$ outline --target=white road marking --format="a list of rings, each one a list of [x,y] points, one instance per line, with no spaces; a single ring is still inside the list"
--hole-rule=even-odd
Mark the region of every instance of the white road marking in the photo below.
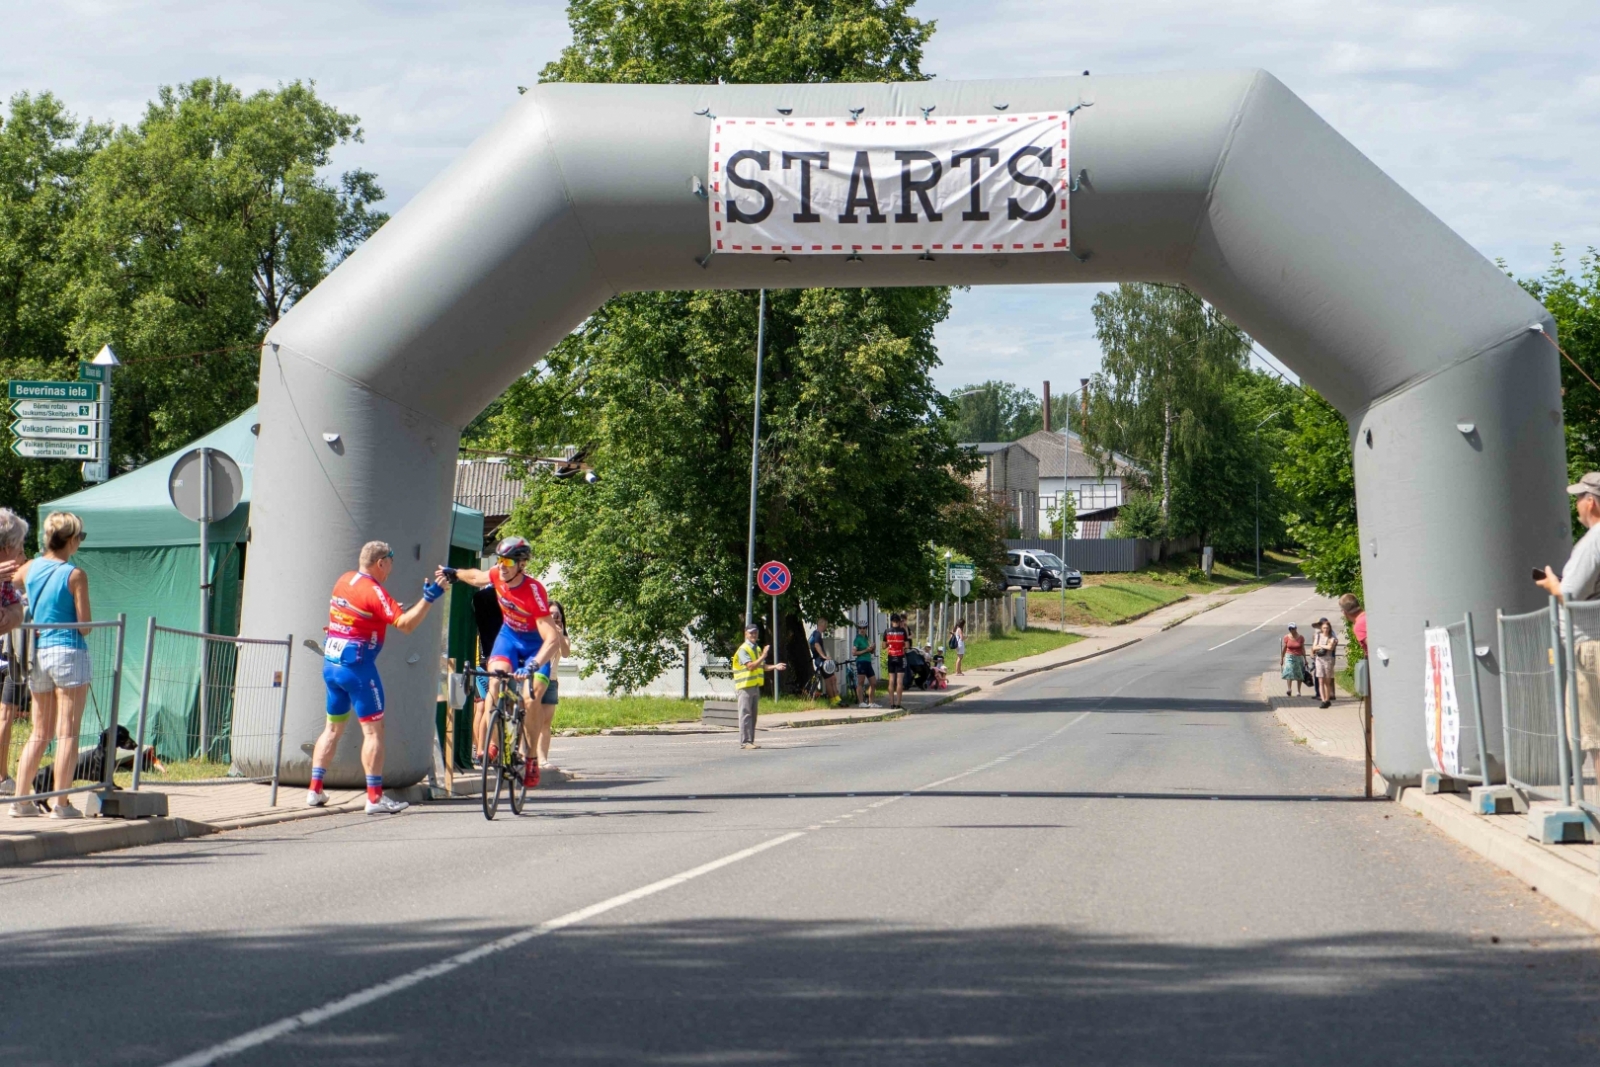
[[[1257,632],[1272,622],[1312,599],[1316,599],[1318,595],[1314,593],[1264,621],[1255,627],[1215,646],[1211,646],[1207,651],[1213,651]]]
[[[304,1028],[311,1027],[425,982],[446,975],[467,965],[685,883],[804,836],[805,831],[794,831],[547,921],[407,973],[251,1031],[169,1063],[164,1067],[205,1067]]]
[[[261,1027],[163,1065],[167,1067],[207,1067],[300,1030],[312,1027],[484,959],[675,887],[800,838],[822,827],[818,824],[781,835],[701,865],[522,930]],[[973,768],[874,803],[868,808],[877,808],[987,770],[1047,742],[1088,717],[1093,712],[1085,711],[1063,726],[1035,742]],[[858,809],[853,815],[869,809]]]

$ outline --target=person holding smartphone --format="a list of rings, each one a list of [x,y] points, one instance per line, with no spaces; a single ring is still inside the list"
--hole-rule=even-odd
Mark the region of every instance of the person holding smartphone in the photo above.
[[[1535,570],[1535,583],[1563,603],[1600,600],[1600,472],[1588,472],[1566,490],[1573,498],[1578,519],[1587,530],[1575,545],[1560,575],[1547,565],[1542,572]],[[1581,616],[1575,613],[1573,617],[1578,715],[1580,742],[1600,778],[1600,633],[1590,632]],[[1580,767],[1578,778],[1581,792],[1583,780]]]

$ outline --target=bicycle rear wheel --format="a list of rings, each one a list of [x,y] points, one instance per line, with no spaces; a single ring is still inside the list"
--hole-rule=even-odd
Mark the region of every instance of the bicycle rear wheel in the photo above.
[[[509,763],[510,755],[506,747],[503,713],[497,708],[492,711],[485,732],[485,751],[481,783],[481,801],[485,818],[492,821],[495,817],[498,807],[501,788],[504,777],[504,766]]]

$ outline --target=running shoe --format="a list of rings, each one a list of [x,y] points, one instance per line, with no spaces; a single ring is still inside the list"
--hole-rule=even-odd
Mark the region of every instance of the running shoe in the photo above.
[[[524,772],[524,784],[526,788],[534,788],[539,785],[541,776],[540,768],[537,759],[530,759],[526,761]]]
[[[399,801],[385,795],[376,801],[368,800],[365,806],[365,812],[369,815],[373,814],[396,813],[404,810],[410,806],[407,802]]]
[[[327,801],[327,795],[325,791],[321,790],[308,790],[306,801],[307,807],[319,807],[325,805]]]
[[[74,820],[83,818],[83,813],[64,799],[59,799],[49,817],[56,820]]]
[[[14,778],[7,776],[0,780],[0,795],[9,796],[15,794],[16,784]]]
[[[26,801],[7,805],[11,808],[10,815],[14,818],[28,818],[39,817],[44,814],[37,802]]]

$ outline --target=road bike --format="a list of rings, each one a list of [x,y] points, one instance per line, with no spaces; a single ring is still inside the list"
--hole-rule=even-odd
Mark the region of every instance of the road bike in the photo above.
[[[523,815],[527,791],[524,756],[520,753],[525,709],[515,683],[527,679],[527,673],[490,672],[470,669],[466,672],[470,688],[479,676],[501,681],[498,699],[489,710],[484,735],[484,753],[481,774],[481,801],[485,818],[492,821],[496,816],[502,792],[508,793],[513,814]]]

